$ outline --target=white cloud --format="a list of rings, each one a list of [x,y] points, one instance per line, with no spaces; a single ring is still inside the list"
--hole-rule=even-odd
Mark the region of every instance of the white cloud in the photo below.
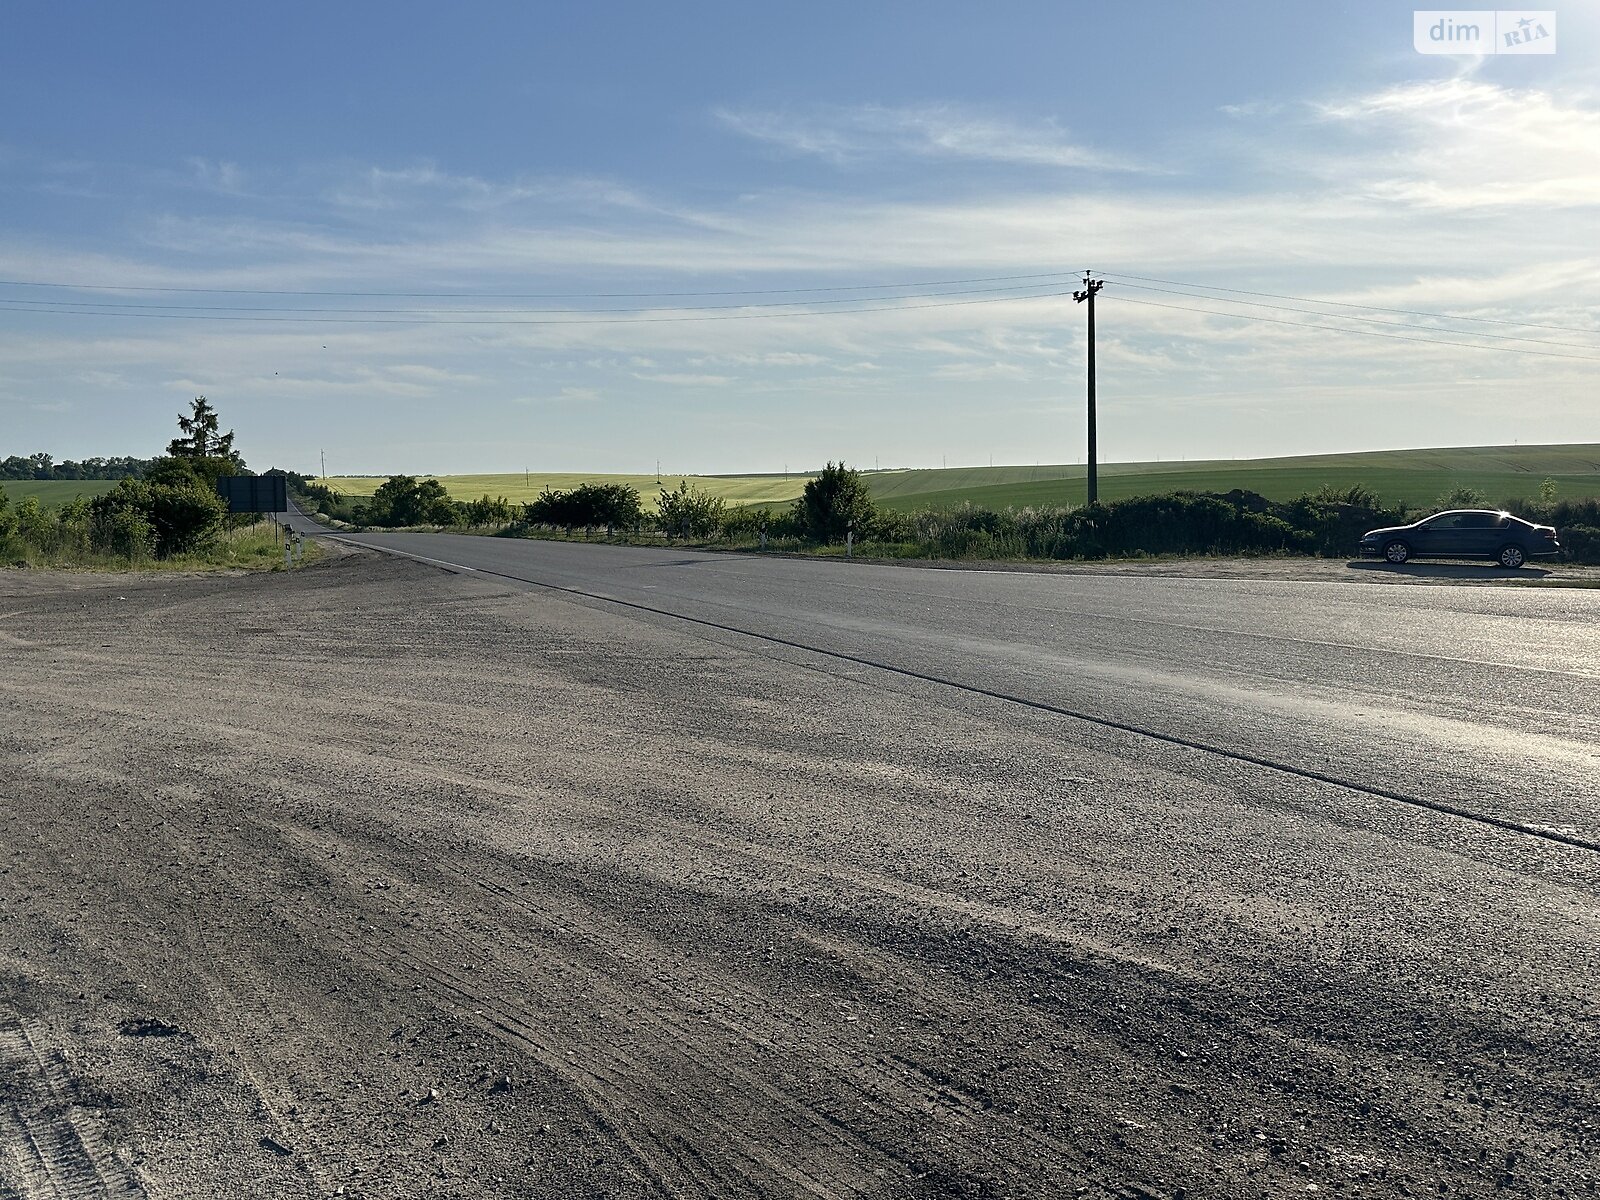
[[[1319,106],[1324,118],[1362,137],[1361,157],[1346,157],[1328,165],[1375,197],[1443,210],[1522,209],[1531,224],[1541,222],[1549,208],[1593,208],[1600,204],[1600,109],[1531,89],[1511,89],[1465,77],[1409,84]]]
[[[897,107],[869,105],[852,108],[822,107],[801,112],[717,109],[715,115],[723,125],[745,136],[797,154],[819,156],[840,163],[908,156],[1062,168],[1132,171],[1148,169],[1123,156],[1103,152],[1075,142],[1052,121],[1027,124],[1009,119],[989,116],[952,105]]]

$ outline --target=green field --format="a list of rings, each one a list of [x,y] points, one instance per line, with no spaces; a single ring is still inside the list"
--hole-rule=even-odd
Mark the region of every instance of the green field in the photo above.
[[[1224,492],[1240,487],[1280,501],[1329,485],[1361,484],[1376,491],[1383,501],[1425,506],[1448,489],[1465,486],[1480,489],[1494,502],[1536,495],[1544,478],[1554,479],[1562,499],[1600,497],[1600,444],[1406,450],[1259,459],[1102,464],[1099,489],[1103,499],[1182,490]],[[950,507],[965,502],[992,508],[1083,503],[1085,489],[1082,465],[889,470],[866,473],[876,499],[886,508],[901,509]],[[803,473],[701,476],[609,475],[581,473],[518,473],[438,476],[451,496],[465,501],[487,495],[524,503],[546,487],[563,491],[588,480],[636,486],[650,507],[659,487],[675,488],[683,479],[734,504],[783,505],[798,496],[809,475]],[[32,494],[47,508],[56,508],[78,495],[96,496],[116,486],[114,480],[0,481],[12,503]],[[382,477],[331,477],[327,483],[350,496],[369,496],[383,481]]]
[[[37,497],[41,505],[48,510],[61,507],[80,495],[92,497],[111,490],[116,486],[117,481],[107,480],[61,480],[35,481],[0,480],[0,489],[4,491],[13,505],[28,495]]]
[[[1600,444],[1405,450],[1257,459],[1174,462],[1107,463],[1100,468],[1101,499],[1184,490],[1222,493],[1239,487],[1282,501],[1325,486],[1365,485],[1386,501],[1424,507],[1445,491],[1460,487],[1477,488],[1494,502],[1536,496],[1544,478],[1554,479],[1562,499],[1600,497]],[[996,509],[1034,505],[1081,504],[1086,496],[1082,465],[974,467],[867,472],[877,502],[893,509],[940,508],[965,503]],[[514,474],[438,476],[452,497],[466,501],[490,494],[518,502],[529,500],[547,486],[561,491],[586,481],[625,483],[637,487],[649,505],[661,485],[673,489],[683,479],[734,504],[780,505],[798,497],[808,475],[661,476],[571,473]],[[348,495],[369,495],[383,480],[379,477],[332,477],[326,482]]]
[[[683,479],[703,490],[720,496],[735,505],[784,503],[797,497],[810,475],[802,474],[703,476],[661,475],[637,475],[570,472],[517,474],[447,475],[437,477],[454,499],[466,501],[484,497],[503,497],[517,503],[532,501],[543,489],[567,490],[586,482],[618,483],[635,487],[652,510],[654,498],[661,489],[675,490]],[[329,486],[350,496],[370,496],[383,481],[383,477],[329,477],[326,481]]]

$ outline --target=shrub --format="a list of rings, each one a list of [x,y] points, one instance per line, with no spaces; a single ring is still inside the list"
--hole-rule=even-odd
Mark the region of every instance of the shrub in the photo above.
[[[604,526],[609,529],[636,527],[642,518],[642,502],[638,491],[629,485],[585,483],[569,491],[554,491],[547,486],[535,500],[524,505],[522,518],[526,523],[567,528]]]
[[[772,521],[772,514],[769,509],[750,506],[739,506],[726,511],[721,518],[720,534],[730,541],[751,541],[759,539],[762,533],[769,532]]]
[[[138,515],[152,530],[154,552],[161,558],[205,548],[221,527],[227,514],[221,497],[192,478],[188,483],[151,482],[147,479],[124,479],[111,491],[95,498],[89,503],[89,520],[93,529],[125,529],[132,533],[137,531],[137,521],[115,516],[126,509]]]
[[[471,501],[459,506],[461,511],[461,523],[470,526],[482,526],[510,523],[513,518],[513,511],[511,503],[503,497],[492,499],[486,495],[479,500]]]
[[[1600,564],[1600,527],[1581,525],[1572,525],[1558,529],[1558,539],[1562,545],[1565,557],[1570,561],[1588,564]]]
[[[807,482],[795,505],[796,518],[807,536],[824,543],[842,541],[851,529],[860,537],[870,531],[876,513],[869,490],[859,471],[847,467],[842,461],[836,465],[830,461],[819,475]]]
[[[1435,503],[1438,510],[1472,509],[1484,509],[1489,507],[1490,503],[1486,495],[1478,489],[1466,486],[1460,486],[1447,491],[1439,496]]]
[[[584,483],[575,488],[571,494],[573,504],[578,512],[585,527],[602,525],[610,529],[636,527],[643,517],[642,501],[639,492],[632,486],[621,484]]]
[[[44,548],[47,540],[53,541],[54,523],[45,513],[37,497],[27,495],[16,507],[14,520],[17,536],[25,541]]]
[[[688,480],[682,480],[675,491],[660,490],[657,503],[657,524],[668,536],[707,537],[719,529],[726,509],[725,499],[711,495],[689,484]]]
[[[94,549],[100,552],[128,558],[133,563],[155,554],[157,541],[155,528],[145,514],[136,508],[126,507],[94,516],[91,527],[90,543]]]
[[[1380,508],[1379,498],[1371,489],[1359,484],[1342,487],[1325,484],[1315,493],[1302,497],[1325,505],[1340,505],[1376,511]]]

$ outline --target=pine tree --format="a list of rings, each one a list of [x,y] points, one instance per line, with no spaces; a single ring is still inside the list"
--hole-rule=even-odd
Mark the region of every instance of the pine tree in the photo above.
[[[203,459],[208,458],[233,459],[235,455],[233,450],[234,432],[221,433],[218,414],[206,398],[202,396],[193,400],[191,416],[179,415],[178,422],[182,435],[169,443],[168,454],[177,458]]]

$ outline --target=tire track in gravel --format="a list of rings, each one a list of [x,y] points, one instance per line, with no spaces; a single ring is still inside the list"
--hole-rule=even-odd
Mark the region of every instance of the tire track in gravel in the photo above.
[[[873,1185],[818,1172],[820,1162],[855,1160],[864,1146],[906,1176],[927,1174],[926,1155],[904,1149],[921,1139],[905,1136],[906,1113],[939,1109],[961,1127],[941,1126],[943,1156],[970,1161],[1004,1136],[1017,1136],[1060,1162],[1072,1157],[1073,1147],[1041,1132],[994,1124],[998,1116],[947,1080],[940,1084],[922,1071],[923,1085],[885,1089],[884,1071],[853,1070],[846,1054],[827,1074],[831,1088],[808,1087],[802,1070],[783,1088],[726,1056],[715,1058],[697,1048],[710,1040],[774,1055],[795,1068],[836,1047],[782,1036],[814,1025],[818,1016],[775,1004],[772,994],[723,974],[699,977],[696,994],[673,989],[677,967],[664,952],[651,959],[648,941],[590,904],[575,910],[570,889],[561,889],[559,907],[547,907],[482,878],[482,873],[446,864],[415,839],[389,833],[389,864],[367,861],[363,871],[397,870],[385,888],[416,891],[418,867],[468,888],[477,887],[511,911],[512,920],[496,920],[494,911],[473,909],[473,927],[458,924],[447,933],[455,968],[418,948],[418,938],[372,927],[377,943],[329,932],[355,957],[377,964],[399,981],[421,979],[435,996],[481,1028],[484,1020],[587,1098],[593,1110],[635,1155],[650,1178],[669,1182],[674,1195],[695,1186],[712,1195],[760,1193],[763,1180],[778,1174],[788,1187],[823,1196],[872,1193]],[[601,1012],[593,1024],[578,1020],[562,1006],[528,1004],[528,996],[578,996]],[[710,1098],[728,1091],[761,1099],[751,1110],[723,1118]],[[668,1116],[681,1106],[678,1096],[698,1089],[697,1119],[685,1124]],[[806,939],[843,962],[842,946],[807,931]],[[711,1162],[695,1145],[709,1143],[732,1159],[731,1166]],[[528,942],[519,915],[536,917],[539,940]],[[780,1147],[793,1144],[803,1157],[790,1161],[776,1157]],[[531,988],[529,970],[551,977]],[[714,1139],[703,1137],[707,1123],[719,1130]],[[703,1023],[714,1023],[717,1033],[709,1040]],[[492,942],[474,931],[496,929]],[[346,853],[373,848],[367,841]]]
[[[0,1198],[20,1200],[149,1200],[149,1194],[135,1174],[106,1149],[100,1137],[76,1115],[70,1074],[59,1054],[45,1050],[34,1025],[26,1020],[0,1025],[0,1082],[9,1098],[0,1112]]]
[[[817,1117],[810,1107],[728,1058],[713,1059],[691,1013],[713,1020],[700,1000],[662,987],[673,971],[665,956],[646,964],[642,946],[623,948],[633,939],[596,910],[546,909],[433,858],[420,844],[395,837],[403,869],[413,882],[418,867],[467,887],[476,886],[504,901],[520,917],[535,916],[545,937],[536,943],[474,909],[473,920],[498,930],[492,944],[459,925],[448,934],[453,958],[471,965],[471,978],[420,948],[416,936],[356,940],[335,929],[324,931],[355,957],[376,964],[398,982],[421,982],[443,1006],[511,1044],[583,1096],[595,1119],[636,1159],[644,1176],[669,1194],[765,1194],[773,1182],[820,1197],[866,1194],[859,1183],[818,1169],[818,1147],[828,1146],[835,1158],[853,1158],[859,1130]],[[717,1017],[721,1032],[774,1053],[797,1055],[801,1052],[751,1028],[745,1021],[771,1004],[768,996],[719,974],[714,990],[741,993],[727,1008],[740,1018]],[[702,1103],[684,1110],[683,1091],[709,1095],[728,1090],[760,1099],[731,1118]],[[582,1006],[602,1014],[591,1024],[554,1000],[535,1006],[526,1001],[531,996],[582,997]],[[777,1146],[796,1141],[806,1148],[807,1163],[775,1158]],[[710,1142],[731,1161],[713,1162],[698,1145]],[[529,988],[529,971],[547,977],[543,987]],[[556,931],[564,926],[585,931],[563,940]],[[713,1140],[703,1137],[708,1124],[719,1132]]]

